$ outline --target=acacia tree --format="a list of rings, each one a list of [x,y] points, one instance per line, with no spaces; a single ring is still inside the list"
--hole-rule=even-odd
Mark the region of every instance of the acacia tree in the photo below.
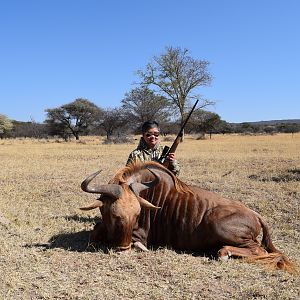
[[[107,140],[110,140],[112,136],[118,128],[125,126],[126,122],[125,118],[124,117],[123,110],[119,108],[108,108],[103,111],[103,113],[99,117],[97,121],[99,127],[101,127],[106,133]]]
[[[217,130],[218,128],[221,124],[221,120],[219,115],[218,114],[207,111],[201,109],[197,109],[194,113],[191,118],[189,123],[189,127],[197,131],[195,132],[200,132],[204,135],[206,134],[204,133],[209,133],[211,138],[212,131]]]
[[[86,99],[79,98],[72,102],[53,109],[46,109],[47,114],[47,118],[45,122],[49,125],[52,130],[65,137],[71,134],[78,140],[81,133],[86,132],[88,128],[94,121],[96,117],[101,111],[101,109],[91,102]]]
[[[213,104],[213,102],[206,99],[202,99],[200,95],[196,93],[198,87],[202,86],[206,86],[211,83],[212,77],[208,71],[209,62],[204,60],[193,59],[189,54],[189,50],[179,48],[167,47],[166,52],[153,58],[153,61],[147,64],[145,71],[139,70],[137,72],[142,81],[141,83],[148,86],[153,86],[169,100],[180,113],[181,124],[184,122],[186,110],[189,106],[190,100],[197,99],[201,100],[200,108]]]
[[[11,120],[7,118],[8,117],[0,113],[0,137],[1,139],[9,133],[13,128],[13,124]]]
[[[151,90],[146,86],[142,86],[137,88],[133,89],[128,93],[125,94],[125,98],[121,101],[122,107],[127,118],[129,123],[134,124],[140,124],[148,120],[157,120],[158,122],[162,122],[167,120],[169,116],[169,105],[167,99],[161,95],[157,95]]]

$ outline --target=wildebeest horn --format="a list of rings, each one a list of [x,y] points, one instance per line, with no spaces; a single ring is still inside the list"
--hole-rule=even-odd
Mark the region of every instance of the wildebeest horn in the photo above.
[[[144,190],[152,187],[159,183],[160,179],[160,177],[155,171],[148,169],[155,177],[156,178],[152,181],[148,182],[141,182],[143,183],[135,182],[130,184],[130,186],[133,192],[137,195],[139,195],[140,192]]]
[[[117,199],[121,197],[123,190],[121,186],[117,184],[108,184],[102,185],[95,187],[89,187],[89,183],[103,170],[101,170],[92,174],[85,179],[81,184],[81,189],[86,192],[90,193],[105,194],[110,196],[114,198],[115,199]]]
[[[92,203],[84,207],[81,207],[78,209],[83,210],[91,210],[102,206],[103,204],[103,202],[98,199],[96,200]]]
[[[137,198],[141,206],[145,208],[156,210],[162,208],[160,207],[154,206],[152,203],[143,198],[138,196]]]

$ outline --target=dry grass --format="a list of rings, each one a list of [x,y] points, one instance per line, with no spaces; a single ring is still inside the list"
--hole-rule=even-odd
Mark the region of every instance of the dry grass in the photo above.
[[[22,139],[0,141],[0,264],[1,270],[0,299],[225,299],[300,299],[300,277],[279,271],[268,271],[255,264],[248,264],[239,260],[231,260],[226,263],[187,253],[179,253],[165,248],[143,253],[132,251],[131,255],[102,251],[92,252],[86,251],[88,233],[99,216],[98,211],[82,212],[77,209],[91,201],[96,197],[80,191],[80,183],[88,174],[103,168],[99,181],[106,182],[125,162],[129,153],[136,145],[104,145],[97,138],[85,138],[82,142],[43,141]],[[195,184],[220,193],[225,196],[240,200],[263,215],[271,227],[274,245],[299,265],[300,235],[299,215],[300,187],[300,135],[250,136],[215,136],[210,140],[198,140],[194,137],[187,137],[185,142],[179,146],[177,155],[182,165],[181,179],[188,183]]]

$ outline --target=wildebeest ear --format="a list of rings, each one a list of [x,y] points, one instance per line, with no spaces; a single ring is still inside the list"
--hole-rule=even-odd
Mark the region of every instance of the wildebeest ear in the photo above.
[[[160,207],[154,206],[154,205],[145,199],[141,197],[138,196],[137,198],[141,206],[148,209],[156,210],[162,208]]]
[[[133,182],[135,183],[131,183],[129,186],[132,191],[133,191],[136,196],[138,196],[140,192],[144,190],[149,188],[149,186],[145,184],[137,182]]]
[[[103,202],[98,199],[94,201],[94,202],[87,206],[79,208],[82,210],[91,210],[102,206],[103,204]]]
[[[152,181],[139,183],[140,182],[134,182],[129,185],[132,190],[135,194],[137,196],[138,196],[140,192],[146,189],[153,187],[158,184],[160,180],[160,176],[155,172],[149,169],[148,169],[155,177],[154,181],[153,179]]]

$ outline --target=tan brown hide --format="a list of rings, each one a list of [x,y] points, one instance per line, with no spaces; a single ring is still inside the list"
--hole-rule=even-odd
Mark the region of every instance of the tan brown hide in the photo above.
[[[98,173],[90,176],[83,182],[82,187],[83,191],[102,194],[98,200],[102,216],[102,224],[96,225],[92,237],[93,242],[103,241],[121,250],[130,248],[132,242],[137,243],[146,247],[152,246],[169,246],[175,249],[192,251],[196,252],[203,251],[218,251],[219,258],[224,259],[231,257],[242,257],[252,261],[262,262],[273,268],[285,269],[291,272],[295,270],[295,266],[280,252],[274,246],[271,240],[268,226],[259,214],[250,209],[240,202],[225,198],[215,193],[194,186],[186,185],[160,164],[151,162],[128,166],[120,170],[108,184],[94,188],[89,187],[90,183]],[[262,241],[256,239],[262,230],[263,234]]]

